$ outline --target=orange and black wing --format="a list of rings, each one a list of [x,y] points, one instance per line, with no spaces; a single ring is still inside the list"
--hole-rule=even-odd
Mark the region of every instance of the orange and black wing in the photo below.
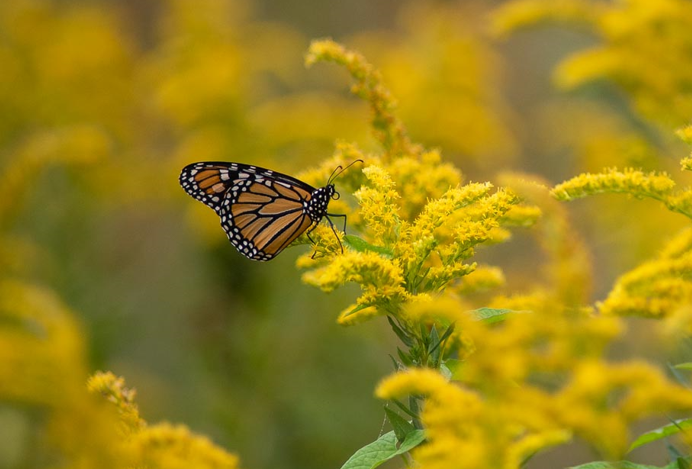
[[[264,261],[272,259],[313,224],[305,209],[315,189],[309,185],[289,176],[254,166],[232,163],[193,163],[182,170],[180,178],[181,184],[188,194],[208,205],[217,212],[221,219],[221,224],[230,241],[242,254],[251,259]]]

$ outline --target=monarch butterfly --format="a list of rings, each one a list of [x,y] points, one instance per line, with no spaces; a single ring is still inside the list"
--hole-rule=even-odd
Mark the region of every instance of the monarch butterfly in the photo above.
[[[330,199],[338,200],[339,195],[331,181],[354,163],[363,160],[357,160],[345,168],[340,166],[335,169],[325,186],[317,189],[293,177],[260,167],[240,163],[224,162],[200,162],[187,165],[181,172],[179,179],[181,185],[188,194],[212,208],[221,219],[221,225],[230,241],[244,256],[254,260],[267,261],[275,257],[301,234],[316,227],[323,217],[327,217],[333,231],[334,226],[329,217],[347,217],[343,215],[326,213]]]

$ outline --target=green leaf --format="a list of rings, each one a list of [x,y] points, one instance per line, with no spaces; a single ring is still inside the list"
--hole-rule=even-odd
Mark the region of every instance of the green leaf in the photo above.
[[[415,430],[410,432],[399,447],[397,447],[397,439],[394,430],[383,435],[375,441],[356,451],[342,467],[341,469],[373,469],[390,459],[394,457],[409,451],[421,443],[426,439],[423,430]]]
[[[638,464],[627,461],[610,462],[602,461],[593,462],[577,466],[570,467],[569,469],[662,469],[658,466],[655,466]],[[671,469],[668,464],[664,469]]]
[[[692,428],[692,419],[681,419],[659,428],[645,433],[639,436],[631,445],[628,451],[631,451],[641,446],[667,437],[688,429]]]
[[[439,358],[439,336],[437,332],[437,329],[433,323],[431,328],[429,337],[429,341],[427,345],[428,350],[428,354],[432,360],[431,364],[437,363],[437,361]]]
[[[398,449],[396,446],[397,441],[394,432],[392,431],[383,435],[375,441],[365,446],[354,453],[346,462],[341,469],[372,469],[395,456]]]
[[[424,430],[417,429],[407,433],[406,437],[399,447],[397,451],[397,455],[406,453],[420,444],[425,441],[425,434]]]
[[[387,316],[387,320],[395,333],[403,343],[409,347],[412,347],[414,343],[411,337],[404,332],[396,323],[391,317],[392,316]]]
[[[462,361],[458,359],[453,358],[449,358],[444,361],[443,365],[448,369],[451,374],[450,380],[458,380],[460,376],[460,371],[462,367]]]
[[[390,399],[391,403],[392,402],[403,411],[412,417],[413,418],[418,420],[419,416],[415,414],[410,410],[402,403],[399,401],[395,399]]]
[[[448,367],[446,363],[442,363],[439,368],[439,372],[445,377],[445,379],[449,381],[452,380],[453,374],[452,370]]]
[[[411,412],[415,415],[420,415],[420,408],[418,402],[419,398],[413,395],[409,395],[409,408]],[[422,425],[419,419],[414,419],[412,423],[416,429],[422,429]]]
[[[669,459],[677,461],[684,457],[676,447],[672,444],[670,442],[667,438],[666,440],[666,447],[669,457]]]
[[[397,372],[401,370],[401,366],[391,354],[388,354],[388,355],[392,362],[395,372]]]
[[[455,325],[453,322],[445,331],[443,334],[437,341],[433,346],[430,351],[430,353],[433,353],[437,349],[447,340],[454,330],[455,329]]]
[[[428,345],[430,345],[434,344],[439,340],[439,336],[437,332],[436,324],[432,324],[429,335],[429,341]]]
[[[424,345],[426,350],[430,340],[428,335],[427,326],[424,322],[420,322],[419,327],[420,333],[420,337],[422,340],[423,345]]]
[[[692,362],[685,362],[687,363],[683,363],[672,366],[677,369],[684,370],[692,370]]]
[[[411,357],[404,352],[399,348],[397,346],[397,353],[401,361],[405,366],[409,367],[413,366],[413,363]]]
[[[411,432],[415,430],[414,426],[409,422],[402,417],[397,413],[385,406],[384,409],[387,419],[392,426],[398,441],[400,442],[404,441],[407,435]]]
[[[367,242],[361,238],[357,236],[353,235],[346,235],[343,239],[348,246],[359,252],[371,251],[385,256],[389,258],[393,258],[393,254],[392,250],[387,248],[373,245]]]
[[[609,462],[602,461],[598,462],[593,462],[577,466],[571,467],[568,469],[688,469],[690,462],[690,457],[683,458],[679,458],[663,467],[657,466],[638,464],[627,461]]]
[[[483,321],[490,324],[500,322],[504,320],[508,314],[519,313],[525,313],[528,311],[518,311],[506,309],[496,309],[484,307],[477,309],[468,312],[474,316],[476,320]]]

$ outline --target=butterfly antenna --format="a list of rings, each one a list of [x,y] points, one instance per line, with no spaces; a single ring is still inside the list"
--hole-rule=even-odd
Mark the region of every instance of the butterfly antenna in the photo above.
[[[361,159],[357,159],[345,167],[339,166],[334,170],[328,181],[328,184],[332,182],[337,177],[344,172],[349,168],[356,163],[361,162],[359,163],[363,163],[365,162]]]
[[[327,185],[328,184],[330,184],[333,179],[334,178],[337,176],[334,176],[340,174],[340,172],[337,174],[338,171],[343,169],[341,165],[338,165],[333,171],[328,179]]]

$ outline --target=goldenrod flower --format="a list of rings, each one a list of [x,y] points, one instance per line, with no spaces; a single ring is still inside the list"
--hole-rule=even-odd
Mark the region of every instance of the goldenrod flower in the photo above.
[[[368,181],[354,194],[362,208],[360,214],[362,221],[371,232],[374,239],[382,240],[383,245],[391,245],[395,240],[400,224],[397,200],[400,196],[395,189],[395,184],[387,172],[379,166],[370,166],[362,170]]]
[[[599,11],[597,5],[590,4],[580,0],[558,0],[550,2],[539,0],[514,0],[496,10],[493,16],[493,30],[495,34],[505,36],[514,31],[545,22],[552,22],[559,21],[564,22],[585,23],[593,20],[594,15]]]
[[[681,165],[682,169],[688,171],[692,171],[692,157],[686,157],[681,159]]]
[[[616,169],[609,169],[602,173],[592,174],[582,174],[556,186],[552,192],[557,199],[566,201],[601,193],[626,193],[640,198],[647,197],[662,200],[671,194],[676,183],[666,173],[647,173],[627,167],[623,172]]]
[[[559,419],[597,447],[607,456],[611,458],[622,457],[627,448],[629,432],[628,427],[631,422],[662,411],[667,412],[692,408],[692,393],[677,385],[671,383],[657,370],[648,364],[638,362],[616,365],[609,365],[595,361],[584,361],[575,368],[574,379],[557,395],[556,408],[561,410]],[[605,433],[609,438],[602,438]]]
[[[606,299],[599,305],[600,311],[607,315],[639,316],[661,318],[673,313],[681,306],[687,304],[692,298],[692,284],[689,280],[692,269],[692,230],[685,229],[666,244],[660,255],[653,259],[644,263],[620,277]]]
[[[220,469],[238,469],[238,458],[215,445],[206,437],[194,434],[185,426],[166,423],[150,425],[140,417],[135,400],[135,391],[125,386],[124,380],[109,372],[96,374],[89,379],[88,387],[91,392],[103,394],[114,405],[118,412],[121,424],[125,431],[118,442],[114,442],[114,446],[121,448],[120,463],[132,467],[140,467],[168,469],[173,468]]]
[[[409,153],[415,150],[405,132],[403,125],[394,114],[395,103],[388,90],[382,83],[382,78],[372,65],[367,62],[363,56],[355,52],[346,50],[343,46],[330,40],[313,41],[305,61],[308,66],[320,61],[331,61],[345,66],[356,81],[352,88],[353,93],[358,95],[370,102],[373,112],[372,126],[386,150],[392,154]]]
[[[506,280],[504,274],[501,269],[491,266],[479,265],[471,272],[463,277],[461,281],[455,290],[461,293],[467,293],[480,292],[497,288],[505,284]]]
[[[677,130],[676,134],[681,140],[690,145],[692,145],[692,125],[689,125],[685,127]]]
[[[611,169],[599,174],[583,174],[549,191],[546,184],[525,176],[505,176],[502,181],[511,188],[494,189],[489,183],[463,183],[460,172],[447,170],[437,152],[425,152],[402,139],[395,153],[390,143],[403,129],[393,117],[386,130],[385,155],[369,155],[355,194],[358,207],[354,212],[359,239],[349,242],[343,255],[325,248],[325,257],[300,264],[314,269],[304,274],[304,280],[328,292],[349,281],[361,285],[362,295],[338,317],[341,324],[355,324],[383,314],[408,350],[399,352],[398,372],[383,381],[375,391],[379,398],[394,400],[409,396],[413,421],[424,426],[427,443],[412,451],[414,459],[422,468],[518,468],[536,452],[580,437],[609,459],[623,456],[634,421],[657,413],[657,399],[669,410],[692,410],[692,395],[670,382],[651,365],[637,362],[611,364],[603,359],[604,349],[622,330],[622,322],[611,314],[596,316],[586,303],[591,273],[584,245],[574,233],[564,209],[558,202],[600,193],[621,193],[658,200],[671,209],[691,216],[689,190],[676,190],[675,183],[666,173]],[[490,326],[457,295],[502,282],[502,272],[490,266],[480,267],[470,260],[479,247],[507,239],[509,226],[532,226],[550,260],[545,284],[536,284],[528,294],[494,298],[491,305],[502,319]],[[624,278],[601,308],[638,304],[652,312],[668,310],[692,299],[685,279],[692,236],[687,233],[670,243],[653,266]],[[380,117],[393,109],[374,71],[361,57],[331,43],[315,44],[313,59],[326,58],[346,65],[359,82],[359,90]],[[561,2],[563,17],[577,18],[586,10],[581,2]],[[446,360],[455,350],[458,361]]]
[[[80,394],[79,389],[87,373],[83,358],[85,354],[81,328],[68,307],[50,290],[14,280],[0,279],[0,312],[4,321],[18,326],[0,328],[0,375],[9,378],[0,380],[0,398],[22,402],[31,405],[59,406]]]
[[[385,314],[396,313],[401,304],[412,296],[404,287],[403,269],[395,262],[375,253],[367,253],[347,252],[346,254],[333,257],[330,264],[303,275],[303,280],[307,283],[317,286],[326,291],[330,291],[348,282],[355,282],[359,284],[363,292],[358,301],[358,306],[375,306]]]
[[[393,20],[397,26],[386,31],[377,30],[361,32],[353,38],[353,47],[368,51],[368,60],[377,64],[394,96],[403,98],[396,112],[407,127],[415,128],[419,141],[434,146],[489,169],[503,165],[517,154],[518,147],[512,117],[508,114],[509,107],[502,93],[502,59],[478,18],[484,16],[490,5],[477,3],[438,3],[409,1],[401,3]]]
[[[91,392],[99,393],[105,397],[115,405],[127,433],[132,433],[141,429],[146,423],[141,419],[138,408],[135,402],[136,393],[134,389],[126,388],[123,377],[117,377],[111,372],[98,372],[90,377],[87,384],[87,389]]]
[[[129,441],[128,449],[139,466],[164,469],[185,469],[189,468],[210,469],[238,469],[238,458],[234,455],[226,452],[215,445],[206,437],[193,434],[187,427],[180,425],[175,426],[168,423],[163,423],[145,427]]]
[[[689,187],[674,192],[675,183],[668,174],[652,172],[648,173],[638,170],[628,168],[623,171],[615,169],[609,169],[601,173],[591,174],[582,174],[558,185],[552,190],[553,196],[560,200],[567,201],[602,193],[624,193],[639,198],[649,198],[660,201],[671,211],[680,213],[692,219],[692,191]]]
[[[518,196],[501,189],[493,192],[490,183],[473,183],[462,185],[461,173],[451,165],[442,162],[439,152],[423,150],[412,145],[393,113],[394,106],[376,71],[361,56],[330,41],[317,41],[311,46],[307,61],[330,60],[346,66],[357,81],[357,93],[370,102],[375,112],[375,126],[380,131],[385,150],[384,155],[364,155],[352,145],[339,144],[332,163],[343,164],[345,155],[364,160],[365,166],[360,173],[355,167],[346,186],[358,181],[360,185],[354,194],[360,210],[344,209],[351,219],[350,226],[360,230],[360,239],[347,242],[346,253],[341,256],[338,247],[324,240],[325,229],[315,230],[317,256],[299,259],[299,266],[315,269],[303,276],[304,281],[328,291],[350,281],[361,285],[362,293],[355,307],[341,314],[339,321],[348,325],[380,314],[401,316],[402,307],[419,296],[441,291],[446,285],[473,272],[477,265],[466,260],[473,256],[478,246],[504,241],[510,234],[501,228],[510,210],[519,203]],[[320,177],[328,176],[327,168],[323,165],[319,171]],[[308,178],[316,177],[318,173],[311,173]]]
[[[460,468],[497,467],[509,469],[520,468],[524,458],[542,449],[568,441],[570,437],[570,432],[558,428],[536,431],[513,419],[511,409],[486,400],[476,393],[448,381],[432,370],[413,370],[393,375],[381,382],[376,391],[378,397],[385,399],[398,399],[409,394],[426,395],[426,403],[421,417],[426,426],[427,444],[413,451],[415,459],[423,468]]]
[[[455,371],[453,381],[432,369],[413,369],[392,375],[377,386],[376,395],[383,399],[400,399],[408,395],[426,397],[421,417],[430,443],[413,452],[421,467],[520,467],[524,459],[534,452],[578,437],[589,443],[607,458],[621,458],[627,448],[632,423],[665,409],[669,411],[692,409],[692,393],[669,381],[651,365],[635,361],[611,365],[602,360],[603,348],[620,330],[619,322],[611,318],[595,318],[581,312],[560,311],[557,304],[545,303],[533,312],[510,315],[501,326],[489,327],[460,310],[460,305],[450,298],[415,304],[407,309],[409,320],[435,317],[455,321],[461,337],[475,345]],[[462,450],[475,446],[473,464],[459,463]],[[555,381],[543,383],[537,376],[552,376]],[[603,438],[605,428],[609,437]],[[460,340],[459,347],[467,347]]]

